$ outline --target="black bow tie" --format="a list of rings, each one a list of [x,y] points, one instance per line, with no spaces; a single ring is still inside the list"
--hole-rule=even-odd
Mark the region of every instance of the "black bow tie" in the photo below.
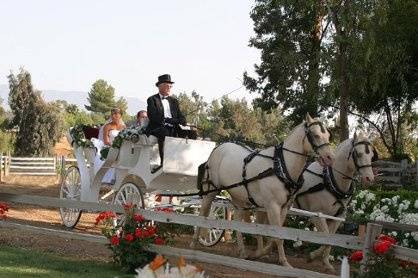
[[[163,99],[168,99],[168,96],[164,96],[164,97],[161,98]]]

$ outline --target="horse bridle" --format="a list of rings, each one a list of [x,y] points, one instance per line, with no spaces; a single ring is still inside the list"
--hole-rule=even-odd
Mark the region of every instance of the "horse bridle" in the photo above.
[[[351,156],[353,159],[353,161],[357,171],[358,171],[362,168],[372,167],[372,164],[359,165],[358,160],[358,155],[356,150],[355,147],[359,145],[365,145],[365,150],[366,154],[370,154],[370,150],[369,145],[372,149],[373,147],[373,152],[374,154],[371,160],[372,163],[378,159],[378,154],[377,152],[371,143],[367,141],[354,142],[354,140],[352,140],[352,148],[347,159],[349,159]]]
[[[305,134],[307,139],[315,153],[319,154],[318,153],[318,150],[323,147],[325,146],[329,146],[330,144],[329,142],[318,145],[315,144],[315,141],[313,137],[312,136],[312,131],[309,129],[314,125],[319,125],[322,133],[326,133],[327,129],[323,126],[322,122],[318,121],[310,123],[305,123]],[[331,134],[329,131],[327,132],[330,134]]]

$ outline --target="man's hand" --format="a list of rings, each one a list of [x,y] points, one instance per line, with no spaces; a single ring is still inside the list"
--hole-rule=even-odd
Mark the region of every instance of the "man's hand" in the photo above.
[[[171,118],[166,118],[165,117],[164,122],[172,125],[177,124],[177,121],[175,119]]]

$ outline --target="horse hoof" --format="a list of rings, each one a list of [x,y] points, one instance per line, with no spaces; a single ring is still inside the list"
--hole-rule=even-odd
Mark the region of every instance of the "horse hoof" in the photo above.
[[[335,274],[336,272],[335,268],[330,264],[324,263],[326,271],[330,273]]]
[[[285,267],[292,268],[293,268],[293,266],[289,264],[287,260],[282,262],[279,261],[279,264]]]

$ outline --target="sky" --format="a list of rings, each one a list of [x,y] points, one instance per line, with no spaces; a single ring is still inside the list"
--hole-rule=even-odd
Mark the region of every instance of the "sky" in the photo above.
[[[196,91],[208,101],[219,97],[242,86],[242,72],[247,71],[253,74],[254,64],[259,62],[260,51],[248,46],[248,42],[253,33],[253,23],[249,15],[254,2],[247,0],[187,0],[137,1],[77,0],[67,1],[45,0],[1,0],[0,8],[0,84],[7,84],[7,76],[11,70],[16,73],[22,66],[31,73],[33,82],[36,88],[42,90],[88,91],[95,80],[104,79],[114,87],[118,96],[133,96],[145,100],[148,96],[157,92],[155,85],[158,75],[169,73],[174,81],[173,93]],[[229,96],[233,98],[254,98],[242,88]]]

